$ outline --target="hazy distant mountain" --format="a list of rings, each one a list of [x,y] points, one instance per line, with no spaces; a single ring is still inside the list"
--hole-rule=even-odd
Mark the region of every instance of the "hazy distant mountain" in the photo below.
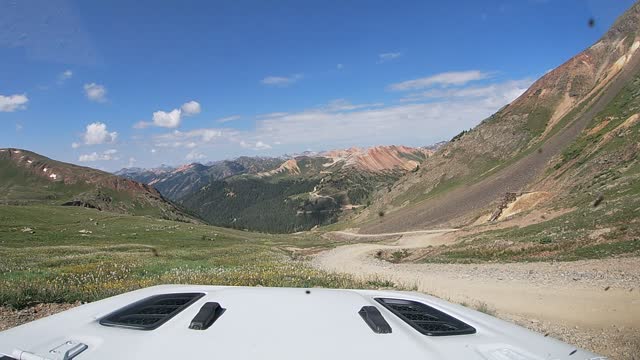
[[[417,170],[419,166],[434,150],[429,148],[413,148],[401,146],[378,146],[364,149],[358,148],[311,153],[280,158],[248,157],[216,162],[205,165],[194,163],[166,171],[134,169],[123,169],[117,173],[135,180],[142,181],[157,188],[164,195],[192,210],[213,224],[266,231],[298,231],[337,220],[341,213],[367,205],[370,194],[380,188],[388,187],[406,173]]]
[[[236,159],[212,162],[205,165],[198,163],[185,164],[179,167],[164,167],[150,169],[132,168],[126,168],[119,171],[114,174],[121,176],[153,186],[165,196],[172,200],[177,200],[199,189],[210,182],[241,174],[253,174],[271,169],[280,165],[284,160],[276,158],[260,157],[240,157]]]

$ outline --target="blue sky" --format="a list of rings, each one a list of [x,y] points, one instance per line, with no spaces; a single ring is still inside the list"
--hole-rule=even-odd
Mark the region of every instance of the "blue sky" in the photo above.
[[[270,155],[380,144],[428,145],[446,139],[474,125],[519,95],[537,78],[595,42],[633,1],[624,0],[398,1],[241,1],[58,1],[0,1],[0,147],[22,147],[56,159],[109,170],[132,165],[145,167],[232,158],[241,155]],[[587,26],[589,18],[595,19],[595,27]]]

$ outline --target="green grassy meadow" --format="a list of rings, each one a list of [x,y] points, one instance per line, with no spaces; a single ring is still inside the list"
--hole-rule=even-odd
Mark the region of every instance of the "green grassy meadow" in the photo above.
[[[287,248],[309,248],[334,246],[330,241],[311,234],[301,235],[274,235],[248,232],[139,216],[122,215],[83,208],[42,205],[24,206],[0,206],[0,306],[19,308],[42,302],[61,302],[92,301],[147,286],[176,283],[251,286],[372,288],[394,285],[384,282],[355,280],[349,276],[325,273],[311,268],[301,261],[292,259]]]

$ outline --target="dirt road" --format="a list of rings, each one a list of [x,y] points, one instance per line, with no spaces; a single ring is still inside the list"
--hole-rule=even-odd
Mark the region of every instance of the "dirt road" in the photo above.
[[[419,291],[472,306],[484,303],[499,316],[540,331],[549,331],[554,336],[592,350],[622,359],[636,351],[640,351],[640,258],[634,258],[581,261],[558,263],[466,264],[393,264],[376,259],[373,255],[380,249],[404,249],[444,244],[450,237],[443,236],[447,231],[421,231],[403,235],[400,239],[388,244],[369,244],[365,243],[341,246],[318,255],[312,262],[317,267],[325,270],[352,274],[358,277],[387,279],[410,287],[417,286]]]

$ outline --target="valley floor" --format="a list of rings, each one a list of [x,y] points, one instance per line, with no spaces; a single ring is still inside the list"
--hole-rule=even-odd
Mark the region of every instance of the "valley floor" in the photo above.
[[[472,233],[474,229],[399,232],[390,234],[356,234],[345,231],[329,233],[309,232],[287,235],[271,235],[156,219],[150,217],[122,215],[82,208],[31,205],[27,206],[0,206],[0,330],[46,316],[83,302],[93,301],[139,288],[158,284],[177,283],[260,286],[416,289],[493,314],[584,348],[618,359],[630,359],[640,351],[640,257],[633,256],[569,262],[529,262],[468,264],[424,263],[395,264],[378,258],[402,261],[413,260],[404,253],[418,254],[426,246],[449,245]],[[310,263],[303,261],[309,254],[316,254]],[[498,225],[512,227],[513,223],[503,222]]]
[[[395,237],[384,243],[362,243],[341,246],[319,254],[312,260],[312,264],[321,270],[351,274],[365,278],[373,277],[387,280],[413,287],[420,291],[476,308],[535,330],[610,357],[614,359],[629,359],[640,353],[640,258],[633,257],[565,262],[498,263],[472,264],[395,264],[375,258],[380,251],[398,250],[440,245],[454,240],[446,231],[412,232],[405,234],[391,234]],[[338,236],[347,237],[360,236],[343,232]]]

